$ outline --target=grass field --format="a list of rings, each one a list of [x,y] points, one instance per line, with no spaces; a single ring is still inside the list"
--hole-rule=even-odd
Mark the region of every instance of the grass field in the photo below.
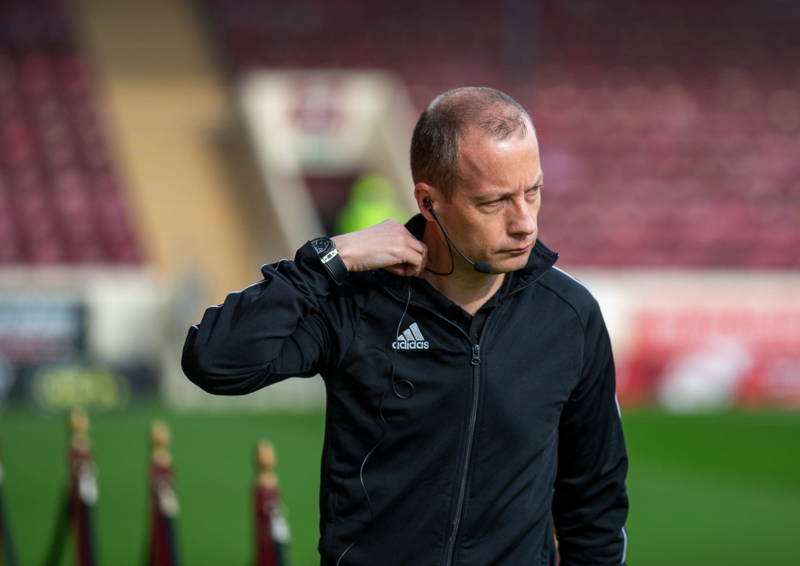
[[[679,416],[653,412],[633,412],[624,417],[631,462],[629,484],[632,506],[627,529],[629,537],[628,563],[635,566],[744,565],[797,566],[800,559],[800,413],[743,413]],[[99,471],[100,497],[97,513],[100,563],[107,566],[141,565],[146,538],[147,496],[147,428],[155,416],[169,421],[173,431],[177,487],[181,505],[179,540],[184,566],[248,565],[251,561],[252,526],[249,493],[253,478],[252,450],[257,439],[268,438],[275,443],[279,457],[278,471],[292,529],[290,556],[292,566],[317,565],[317,496],[323,419],[321,414],[202,414],[169,412],[155,407],[143,407],[123,413],[93,415],[93,446]],[[16,409],[0,413],[0,444],[5,470],[6,499],[22,565],[41,565],[66,473],[66,430],[64,418]]]

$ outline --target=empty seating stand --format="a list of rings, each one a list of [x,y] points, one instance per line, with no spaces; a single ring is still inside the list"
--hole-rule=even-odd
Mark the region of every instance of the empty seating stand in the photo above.
[[[545,181],[541,238],[562,254],[563,264],[589,266],[752,268],[800,268],[800,46],[796,38],[800,23],[800,4],[782,0],[748,2],[679,0],[659,3],[618,0],[607,2],[545,0],[541,2],[419,1],[392,3],[345,0],[319,1],[205,0],[205,11],[231,73],[238,74],[254,68],[387,68],[403,77],[419,110],[437,92],[464,84],[486,84],[507,90],[532,111],[541,143]]]
[[[0,33],[0,265],[21,264],[134,264],[142,262],[135,229],[131,223],[124,196],[118,185],[92,92],[90,73],[84,60],[74,47],[67,18],[61,2],[54,0],[9,0],[0,4],[0,19],[3,23]]]

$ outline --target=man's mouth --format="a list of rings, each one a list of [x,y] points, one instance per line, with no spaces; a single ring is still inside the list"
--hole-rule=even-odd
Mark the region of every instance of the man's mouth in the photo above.
[[[514,255],[518,255],[523,254],[527,252],[532,248],[532,243],[522,247],[502,250],[501,253],[508,253]]]

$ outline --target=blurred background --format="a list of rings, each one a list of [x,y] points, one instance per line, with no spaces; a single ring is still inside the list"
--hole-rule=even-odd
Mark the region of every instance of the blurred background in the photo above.
[[[6,516],[22,565],[43,562],[68,477],[66,410],[77,405],[88,409],[98,485],[96,536],[100,564],[141,564],[148,544],[148,426],[156,416],[173,426],[175,491],[181,504],[175,534],[185,565],[251,564],[254,546],[250,496],[255,441],[268,437],[276,446],[280,484],[293,535],[287,547],[291,565],[317,564],[317,496],[325,394],[319,379],[292,379],[245,398],[213,398],[188,383],[179,369],[180,351],[187,328],[229,292],[259,280],[259,265],[289,256],[310,237],[347,231],[390,217],[403,221],[414,211],[407,152],[417,114],[437,93],[463,85],[485,85],[507,91],[530,111],[538,131],[545,179],[540,238],[561,255],[558,265],[585,281],[601,302],[614,343],[620,397],[630,457],[629,564],[800,564],[800,203],[800,3],[789,0],[633,1],[547,0],[370,2],[357,0],[0,0],[0,456]]]

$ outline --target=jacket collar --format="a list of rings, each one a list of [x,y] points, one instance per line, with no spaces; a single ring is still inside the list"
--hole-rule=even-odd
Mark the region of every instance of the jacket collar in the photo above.
[[[508,285],[504,284],[502,291],[504,296],[510,295],[527,287],[533,283],[555,264],[559,256],[538,239],[524,268],[510,274],[511,280]],[[406,278],[398,276],[384,270],[379,270],[378,276],[379,280],[389,291],[393,291],[398,297],[400,291],[405,288],[405,282]],[[417,239],[422,240],[427,223],[422,214],[416,214],[404,225]]]

